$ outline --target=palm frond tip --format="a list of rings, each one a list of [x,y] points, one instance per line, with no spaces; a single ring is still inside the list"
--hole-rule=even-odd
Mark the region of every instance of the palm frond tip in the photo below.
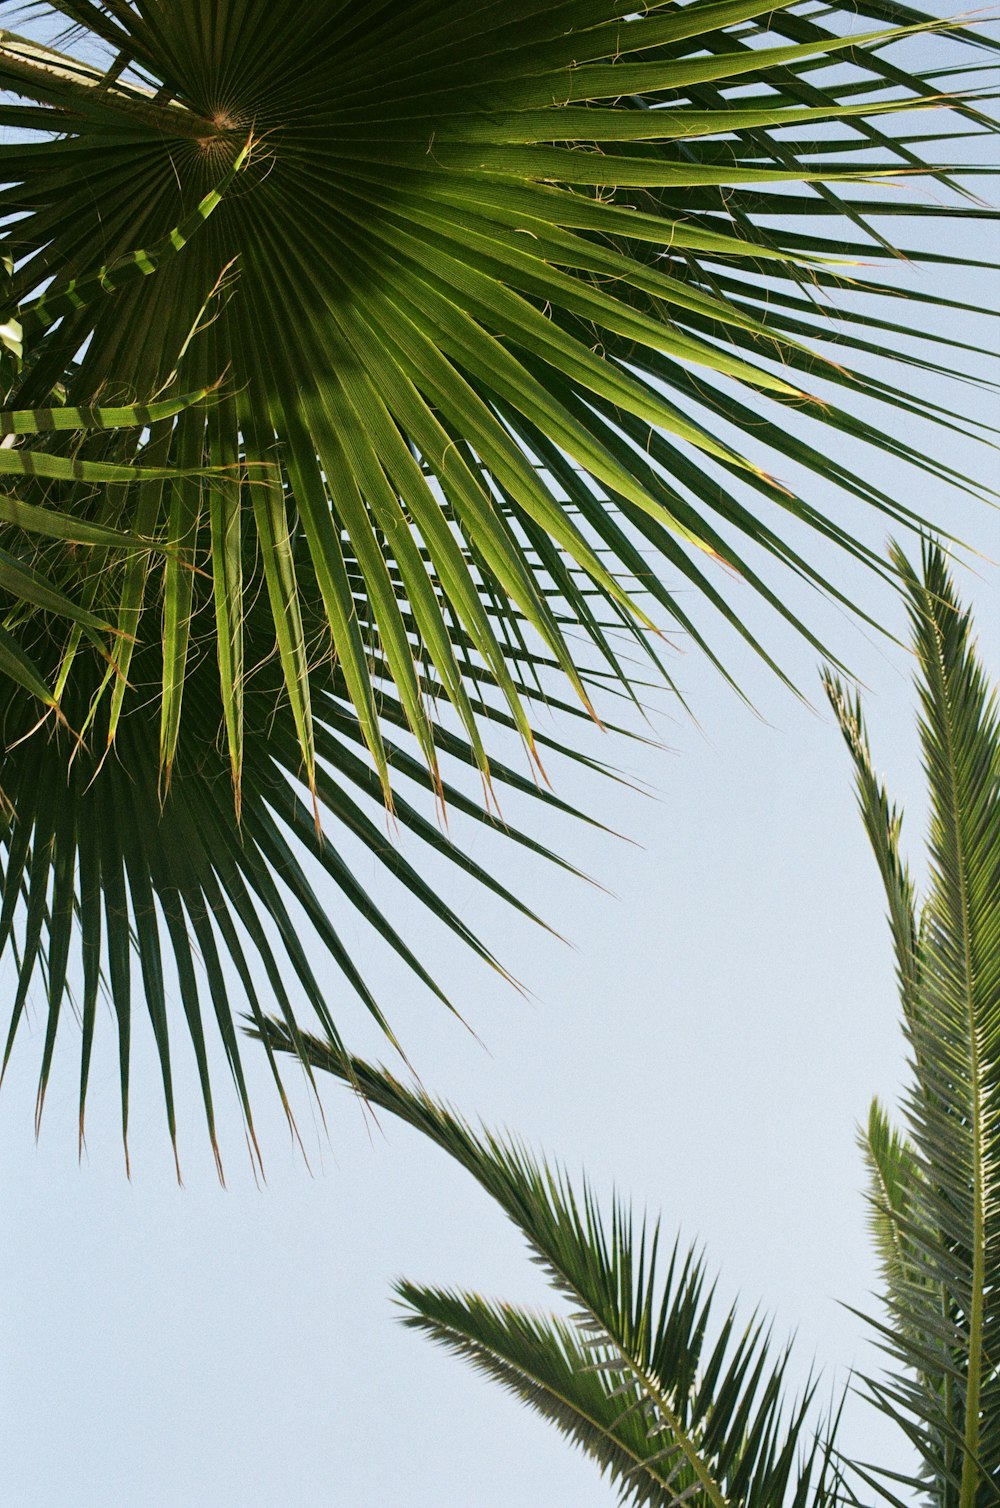
[[[1000,724],[996,692],[989,684],[973,647],[969,615],[959,604],[942,549],[928,545],[920,575],[897,550],[896,563],[907,589],[918,668],[921,741],[931,800],[929,888],[920,906],[898,851],[899,821],[873,774],[864,731],[841,686],[831,679],[828,689],[855,760],[861,806],[886,885],[906,1032],[915,1079],[905,1101],[907,1136],[895,1132],[881,1108],[875,1105],[862,1143],[870,1169],[873,1228],[882,1260],[886,1316],[878,1324],[883,1343],[901,1371],[870,1382],[873,1397],[903,1427],[919,1453],[920,1469],[911,1484],[948,1508],[1000,1502],[1000,1067]]]

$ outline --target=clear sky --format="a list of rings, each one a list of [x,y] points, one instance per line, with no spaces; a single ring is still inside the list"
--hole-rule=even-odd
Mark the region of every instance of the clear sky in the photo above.
[[[478,831],[467,841],[573,945],[558,942],[442,870],[448,895],[532,991],[524,1000],[401,902],[398,907],[480,1041],[378,955],[369,970],[427,1088],[588,1173],[601,1191],[616,1186],[706,1248],[722,1292],[773,1314],[779,1338],[795,1332],[798,1377],[819,1362],[831,1393],[843,1387],[849,1366],[877,1367],[863,1324],[843,1306],[869,1308],[873,1277],[854,1128],[875,1092],[892,1101],[904,1070],[890,947],[878,882],[855,809],[847,754],[819,695],[815,653],[757,612],[737,583],[729,583],[813,704],[802,705],[738,649],[731,664],[762,716],[748,712],[694,653],[677,657],[677,675],[701,727],[660,699],[656,730],[670,750],[586,736],[587,745],[655,789],[655,797],[553,765],[558,790],[637,842],[629,844],[510,800],[505,808],[614,892],[575,882]],[[396,1274],[541,1303],[548,1297],[518,1238],[472,1182],[415,1134],[386,1120],[375,1129],[344,1090],[324,1085],[325,1133],[303,1087],[294,1095],[310,1166],[294,1148],[252,1046],[247,1049],[268,1182],[255,1187],[236,1111],[219,1076],[227,1189],[219,1188],[204,1135],[193,1069],[180,1051],[182,1189],[175,1182],[148,1033],[137,1030],[131,1184],[124,1178],[116,1125],[117,1075],[110,1018],[97,1036],[86,1158],[75,1156],[77,1038],[66,1023],[38,1146],[31,1128],[44,1013],[36,1006],[0,1095],[0,1314],[4,1500],[21,1508],[298,1508],[383,1508],[602,1508],[615,1500],[592,1464],[498,1389],[397,1324],[388,1287]],[[808,613],[863,681],[875,759],[908,812],[904,843],[921,873],[924,807],[907,652],[789,588],[789,599]],[[912,506],[934,514],[993,560],[1000,559],[999,516],[914,474],[879,467],[879,479]],[[975,605],[984,659],[1000,675],[1000,569],[981,560],[959,573],[962,594]],[[902,1465],[907,1457],[874,1414],[851,1404],[841,1440],[848,1453]],[[905,635],[901,605],[849,563],[818,555],[894,634]],[[357,1051],[385,1056],[361,1009],[331,980],[334,1013]],[[987,451],[937,437],[951,460],[995,481]],[[880,545],[886,529],[846,503],[840,511]],[[956,280],[921,271],[917,284],[955,293]],[[957,401],[989,418],[982,395],[958,388]],[[982,256],[996,247],[984,234],[968,242]],[[346,919],[346,936],[365,946],[362,929]]]

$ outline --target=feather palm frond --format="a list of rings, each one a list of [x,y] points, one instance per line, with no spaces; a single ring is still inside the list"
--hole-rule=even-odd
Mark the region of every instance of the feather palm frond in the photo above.
[[[899,822],[873,772],[859,710],[832,678],[827,688],[855,760],[861,805],[886,884],[914,1082],[905,1102],[908,1137],[893,1132],[883,1112],[875,1106],[864,1142],[872,1174],[873,1217],[883,1261],[887,1314],[879,1326],[885,1348],[903,1370],[900,1376],[871,1381],[873,1396],[904,1428],[920,1456],[921,1471],[913,1483],[946,1508],[972,1508],[1000,1501],[1000,722],[997,699],[974,652],[969,615],[961,608],[940,547],[927,546],[921,577],[898,551],[895,559],[907,588],[918,668],[922,747],[931,800],[929,890],[920,908],[898,854]]]
[[[577,1194],[561,1170],[531,1156],[518,1141],[474,1129],[446,1105],[312,1036],[296,1049],[286,1025],[272,1018],[252,1028],[274,1052],[304,1052],[307,1061],[422,1132],[474,1176],[524,1234],[537,1261],[572,1307],[569,1317],[539,1315],[473,1294],[400,1282],[405,1322],[472,1363],[549,1420],[598,1462],[626,1502],[669,1505],[692,1498],[705,1508],[845,1502],[861,1507],[853,1479],[877,1489],[881,1500],[906,1508],[898,1488],[913,1487],[930,1508],[986,1508],[1000,1501],[1000,1453],[997,1349],[1000,1321],[1000,706],[973,650],[970,621],[957,599],[940,545],[927,544],[920,576],[897,549],[894,562],[908,590],[921,702],[920,728],[931,801],[929,886],[922,904],[899,849],[901,817],[874,769],[859,700],[830,672],[825,687],[854,760],[859,804],[886,890],[913,1081],[906,1099],[908,1135],[898,1133],[876,1100],[861,1138],[870,1178],[871,1226],[884,1284],[885,1315],[872,1323],[895,1369],[866,1383],[869,1399],[901,1428],[919,1458],[910,1476],[848,1461],[834,1445],[834,1425],[810,1434],[812,1391],[793,1406],[785,1397],[787,1356],[769,1360],[770,1337],[757,1321],[737,1330],[734,1312],[717,1321],[696,1252],[659,1259],[660,1227],[634,1218],[619,1199],[606,1219],[588,1185]]]
[[[734,1309],[721,1315],[700,1254],[676,1246],[662,1251],[660,1225],[636,1219],[618,1198],[606,1217],[587,1183],[577,1193],[561,1169],[531,1155],[518,1141],[474,1129],[450,1108],[403,1084],[386,1070],[342,1053],[333,1045],[308,1036],[303,1043],[311,1069],[336,1075],[376,1108],[390,1112],[426,1135],[472,1174],[523,1234],[535,1259],[572,1310],[569,1318],[541,1315],[469,1294],[400,1282],[396,1291],[404,1307],[404,1322],[466,1359],[539,1412],[597,1461],[625,1503],[663,1508],[690,1501],[705,1508],[744,1504],[749,1508],[831,1508],[839,1499],[840,1474],[833,1453],[832,1430],[817,1429],[812,1385],[794,1402],[786,1378],[788,1351],[776,1354],[769,1328],[758,1317],[741,1320]],[[296,1051],[285,1025],[268,1018],[263,1038],[276,1052]]]

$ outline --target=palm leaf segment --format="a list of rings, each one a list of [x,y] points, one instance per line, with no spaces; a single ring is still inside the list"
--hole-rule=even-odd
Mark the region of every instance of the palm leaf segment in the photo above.
[[[828,686],[857,767],[860,805],[885,880],[914,1079],[906,1104],[909,1138],[895,1133],[876,1104],[864,1141],[872,1174],[873,1221],[884,1263],[886,1318],[879,1326],[887,1352],[904,1368],[903,1376],[870,1383],[874,1398],[903,1426],[918,1452],[922,1470],[913,1482],[937,1504],[969,1508],[1000,1502],[1000,722],[997,701],[971,647],[969,616],[960,608],[940,549],[928,550],[922,580],[897,556],[908,590],[919,669],[922,745],[931,798],[929,890],[918,912],[912,882],[898,852],[899,819],[872,769],[859,708],[835,681]]]
[[[756,1320],[741,1324],[732,1310],[719,1320],[701,1260],[696,1252],[661,1251],[659,1227],[638,1223],[617,1199],[606,1222],[589,1186],[577,1196],[561,1170],[534,1159],[519,1143],[475,1130],[450,1109],[399,1082],[395,1077],[310,1036],[304,1043],[309,1064],[352,1085],[374,1109],[385,1109],[428,1136],[477,1179],[526,1237],[535,1258],[573,1309],[568,1320],[489,1300],[473,1294],[398,1283],[407,1323],[466,1359],[549,1420],[597,1461],[619,1492],[620,1502],[666,1507],[691,1500],[702,1508],[726,1508],[726,1504],[824,1506],[837,1501],[839,1479],[829,1438],[818,1436],[810,1425],[813,1389],[789,1409],[785,1354],[774,1358],[766,1327]],[[286,1028],[268,1019],[265,1038],[276,1051],[295,1051]]]
[[[209,405],[68,438],[45,424],[4,452],[18,495],[0,514],[3,547],[21,571],[3,582],[4,791],[18,818],[5,829],[4,940],[23,930],[11,1043],[35,965],[49,954],[47,1065],[63,999],[72,926],[79,922],[85,968],[83,1086],[100,979],[107,978],[119,1021],[126,1092],[132,932],[171,1100],[164,960],[172,957],[212,1117],[194,928],[233,1072],[241,1079],[219,958],[230,953],[249,988],[248,942],[273,982],[290,969],[318,1010],[321,996],[296,931],[301,910],[354,991],[377,1010],[298,860],[308,850],[408,961],[412,957],[336,850],[307,836],[314,818],[291,788],[297,778],[460,934],[468,930],[387,847],[364,803],[394,800],[399,820],[470,867],[402,797],[407,776],[454,800],[446,762],[472,763],[488,780],[518,779],[490,757],[488,733],[502,722],[539,758],[532,706],[561,670],[585,713],[599,687],[629,687],[612,628],[641,633],[651,617],[708,643],[673,587],[684,584],[756,644],[718,585],[714,556],[732,565],[780,612],[781,598],[744,556],[748,547],[824,586],[779,527],[792,518],[864,556],[852,535],[769,475],[788,461],[905,523],[911,518],[869,479],[830,458],[829,431],[853,435],[946,479],[953,473],[850,412],[861,393],[965,429],[966,422],[849,369],[843,358],[893,355],[897,325],[855,306],[839,320],[822,301],[828,289],[884,291],[847,264],[885,249],[862,178],[883,167],[917,170],[936,133],[888,130],[895,109],[931,102],[935,85],[883,57],[890,29],[925,25],[919,13],[879,1],[863,34],[794,4],[765,9],[749,0],[630,7],[607,0],[466,5],[66,0],[47,9],[73,26],[72,54],[4,32],[0,44],[3,124],[16,133],[0,149],[11,276],[2,322],[8,367],[17,363],[19,309],[26,348],[9,397],[18,413],[148,404],[225,385]],[[978,215],[941,174],[934,215]],[[769,228],[806,212],[826,218],[830,232]],[[922,204],[898,192],[880,197],[880,213],[909,213]],[[805,395],[817,369],[848,406]],[[54,702],[79,744],[38,717]],[[839,344],[837,365],[809,353],[815,338]],[[819,438],[788,422],[787,407],[825,427]],[[747,456],[728,435],[752,429],[761,453]],[[938,368],[909,345],[898,359]]]

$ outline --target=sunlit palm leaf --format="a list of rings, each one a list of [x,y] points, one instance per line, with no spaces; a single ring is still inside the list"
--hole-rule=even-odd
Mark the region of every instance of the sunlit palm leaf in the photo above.
[[[539,757],[532,697],[572,696],[589,713],[600,686],[635,694],[620,636],[676,627],[721,661],[712,615],[767,656],[728,592],[727,564],[778,613],[790,616],[776,565],[836,593],[810,560],[799,524],[881,568],[811,491],[827,484],[907,525],[915,516],[837,451],[841,435],[953,481],[946,454],[913,448],[858,408],[863,398],[966,429],[965,420],[861,370],[872,356],[935,372],[948,362],[947,341],[913,345],[925,318],[888,320],[878,276],[855,265],[886,253],[885,215],[974,216],[960,169],[936,170],[950,133],[988,131],[970,96],[919,129],[899,108],[935,104],[937,83],[896,63],[890,31],[938,24],[883,0],[825,11],[748,0],[630,5],[612,0],[294,4],[289,0],[65,0],[35,9],[72,25],[68,38],[0,36],[2,209],[11,263],[1,355],[13,381],[12,408],[149,406],[223,383],[217,400],[140,431],[31,436],[16,445],[17,505],[47,513],[42,543],[30,512],[0,525],[78,616],[6,623],[0,661],[15,700],[10,722],[26,734],[53,699],[87,745],[73,767],[101,777],[81,784],[54,839],[22,790],[5,897],[13,913],[27,872],[17,1018],[36,957],[62,942],[70,921],[46,899],[59,850],[83,928],[108,975],[128,1046],[127,933],[101,938],[83,901],[85,831],[99,821],[111,885],[135,885],[131,915],[151,1009],[159,998],[160,942],[143,887],[177,888],[183,912],[160,908],[199,1062],[203,985],[185,937],[206,885],[158,858],[178,788],[221,822],[252,899],[224,889],[209,905],[240,974],[248,978],[242,929],[296,943],[268,865],[279,859],[308,915],[324,915],[297,860],[308,823],[278,847],[256,790],[303,780],[318,808],[336,806],[343,776],[324,763],[331,705],[350,720],[360,766],[399,810],[397,741],[418,752],[439,797],[449,748],[494,780],[497,723]],[[128,826],[130,859],[100,817],[117,769],[152,801]],[[934,175],[934,199],[862,183],[893,169]],[[32,736],[56,770],[72,746],[45,726]],[[170,1098],[168,1012],[155,1005],[154,1022]],[[941,56],[973,60],[976,38],[953,30]],[[324,941],[372,1009],[356,968],[322,927]],[[801,498],[774,477],[793,465],[812,481]],[[841,406],[810,395],[816,379],[841,392]],[[842,318],[825,299],[840,287],[851,295]],[[17,754],[0,785],[21,789]],[[86,860],[103,896],[106,868]],[[836,344],[837,365],[809,348]]]

